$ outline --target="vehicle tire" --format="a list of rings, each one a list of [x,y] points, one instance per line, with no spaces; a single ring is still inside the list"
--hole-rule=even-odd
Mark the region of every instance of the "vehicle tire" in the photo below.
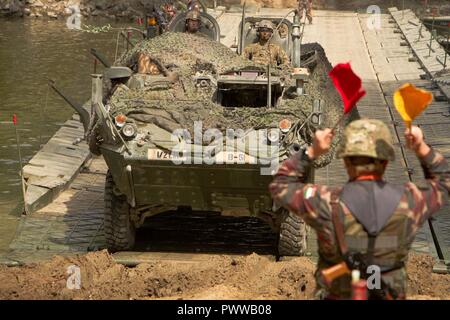
[[[106,243],[109,250],[115,251],[131,249],[134,245],[135,241],[135,228],[133,224],[130,220],[130,206],[127,201],[125,195],[118,195],[114,193],[115,183],[109,170],[106,175],[104,201],[105,200],[104,231]]]
[[[305,255],[307,248],[307,237],[309,229],[304,221],[299,217],[293,213],[287,211],[283,213],[284,216],[281,223],[279,232],[278,247],[278,252],[279,256],[301,256]]]

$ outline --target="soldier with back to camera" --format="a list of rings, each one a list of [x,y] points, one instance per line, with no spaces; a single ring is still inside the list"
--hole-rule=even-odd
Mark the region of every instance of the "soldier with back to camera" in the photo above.
[[[405,299],[407,278],[405,264],[412,243],[419,229],[427,219],[448,201],[450,189],[450,173],[448,165],[444,157],[424,142],[422,130],[415,126],[405,132],[406,146],[416,154],[421,164],[427,183],[421,187],[411,182],[402,185],[394,185],[384,180],[383,176],[389,161],[394,161],[394,149],[389,128],[380,120],[362,119],[350,123],[345,129],[343,144],[336,154],[343,159],[350,180],[342,187],[333,187],[305,183],[306,175],[314,160],[329,150],[334,133],[331,129],[320,130],[316,131],[313,144],[305,151],[301,151],[284,161],[270,186],[271,193],[276,202],[299,216],[317,232],[319,248],[319,258],[316,274],[317,294],[319,298],[332,299],[349,299],[351,295],[351,287],[350,276],[348,272],[336,277],[333,281],[325,281],[324,271],[344,263],[348,270],[358,270],[364,279],[368,279],[368,266],[374,266],[380,269],[380,288],[368,288],[369,298],[376,299]]]

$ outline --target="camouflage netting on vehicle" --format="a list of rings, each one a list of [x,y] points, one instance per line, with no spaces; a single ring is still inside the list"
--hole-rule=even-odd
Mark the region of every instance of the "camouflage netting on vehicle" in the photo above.
[[[203,37],[182,33],[166,33],[161,36],[138,43],[135,47],[120,58],[115,65],[125,65],[135,70],[139,53],[146,53],[166,78],[166,82],[156,82],[141,89],[129,89],[124,87],[115,91],[109,100],[112,114],[123,113],[139,122],[153,123],[170,132],[178,128],[188,129],[192,134],[194,121],[203,121],[203,131],[213,127],[223,131],[228,128],[246,130],[252,128],[256,129],[277,127],[279,121],[286,118],[294,122],[303,122],[310,113],[314,100],[321,99],[323,108],[322,127],[332,127],[342,114],[342,103],[328,75],[331,66],[322,47],[318,44],[307,44],[302,46],[302,57],[309,58],[308,68],[311,75],[305,86],[306,95],[298,97],[291,94],[292,90],[286,90],[276,108],[254,108],[248,107],[226,108],[214,102],[214,89],[196,87],[193,77],[199,74],[215,77],[228,71],[250,67],[265,70],[265,66],[258,65],[238,55],[224,45]],[[272,68],[271,74],[285,80],[288,88],[295,83],[289,77],[291,70]],[[317,166],[324,166],[330,162],[334,153],[334,146],[332,152],[315,162]],[[307,132],[301,137],[307,142],[311,142],[314,127],[307,125]],[[314,52],[316,58],[312,60],[310,58]],[[338,136],[342,130],[338,127]],[[340,139],[335,139],[336,145]]]

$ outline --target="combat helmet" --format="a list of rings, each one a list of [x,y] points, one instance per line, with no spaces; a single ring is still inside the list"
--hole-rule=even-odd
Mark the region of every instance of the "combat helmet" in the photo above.
[[[258,29],[263,28],[269,29],[273,32],[274,27],[272,22],[268,20],[262,20],[259,22]]]
[[[186,21],[189,20],[195,20],[199,21],[200,19],[200,14],[198,10],[193,10],[189,11],[186,15]]]
[[[345,128],[343,140],[342,144],[337,152],[337,157],[342,158],[352,156],[364,156],[382,160],[387,160],[391,161],[395,159],[395,154],[393,146],[392,137],[389,129],[382,121],[373,119],[361,119],[352,122]]]

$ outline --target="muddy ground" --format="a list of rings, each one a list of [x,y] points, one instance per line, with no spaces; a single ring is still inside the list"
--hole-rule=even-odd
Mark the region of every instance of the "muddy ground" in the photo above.
[[[138,265],[132,268],[115,263],[106,250],[72,257],[55,256],[51,261],[19,267],[0,266],[0,299],[179,299],[313,299],[314,283],[313,273],[315,265],[307,258],[303,257],[281,262],[276,262],[267,257],[254,254],[236,258],[225,256],[217,256],[205,263],[194,264],[157,261]],[[450,275],[431,274],[433,262],[430,256],[413,254],[410,258],[408,265],[409,275],[409,299],[450,299]],[[67,270],[70,265],[79,266],[81,275],[81,289],[67,289]]]

